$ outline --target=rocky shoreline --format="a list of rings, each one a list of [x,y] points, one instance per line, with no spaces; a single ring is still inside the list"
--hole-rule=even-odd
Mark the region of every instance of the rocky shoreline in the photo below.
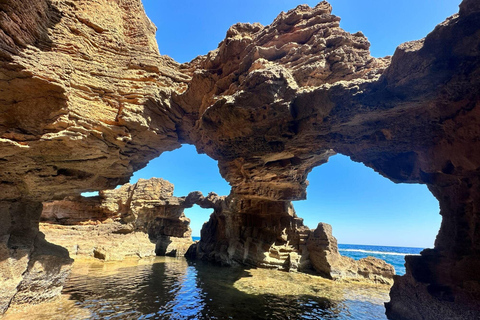
[[[199,192],[193,192],[185,197],[173,197],[173,184],[162,179],[153,178],[148,180],[141,179],[133,185],[127,184],[115,190],[101,191],[98,197],[87,198],[81,197],[45,203],[41,217],[40,231],[44,233],[48,241],[66,247],[72,258],[94,258],[106,261],[121,260],[129,257],[170,256],[181,256],[214,262],[224,265],[241,265],[320,274],[329,279],[371,281],[375,283],[393,284],[394,267],[381,260],[371,257],[357,261],[341,256],[330,225],[322,223],[313,231],[303,225],[303,220],[297,217],[292,204],[280,202],[274,207],[261,206],[266,211],[262,214],[238,211],[244,204],[229,197],[222,197],[211,193],[206,198]],[[202,228],[200,241],[194,243],[191,237],[190,220],[184,215],[184,209],[191,207],[194,203],[214,210],[208,222]],[[273,220],[279,224],[269,228],[257,228],[263,225],[272,225]],[[253,218],[249,225],[243,220]],[[268,219],[267,223],[259,219]]]
[[[371,273],[379,277],[389,270],[370,261],[355,265],[337,256],[326,224],[314,231],[303,230],[301,219],[294,213],[291,201],[305,199],[308,173],[338,152],[364,164],[396,183],[424,183],[439,201],[442,223],[433,249],[407,259],[405,276],[395,277],[387,310],[388,317],[395,320],[479,319],[480,309],[480,249],[480,135],[480,1],[462,0],[458,13],[448,18],[422,39],[401,44],[392,57],[378,58],[370,56],[369,42],[361,32],[351,34],[343,30],[329,3],[323,1],[314,7],[303,5],[281,14],[269,25],[239,23],[232,26],[216,49],[183,65],[160,53],[155,39],[155,27],[146,15],[140,0],[90,1],[45,0],[30,1],[10,0],[0,1],[0,183],[0,315],[14,305],[45,302],[59,294],[72,264],[69,251],[83,255],[83,250],[66,249],[48,242],[38,228],[44,202],[76,200],[81,192],[112,189],[127,182],[133,173],[161,154],[189,143],[218,162],[220,173],[233,188],[228,196],[194,194],[168,202],[157,197],[159,190],[149,190],[154,197],[136,202],[133,186],[107,192],[99,199],[100,211],[88,204],[80,220],[91,217],[107,226],[111,218],[113,234],[146,233],[157,253],[176,254],[187,249],[184,243],[174,244],[171,237],[185,238],[189,231],[181,209],[194,203],[215,210],[192,256],[225,264],[240,263],[301,270],[309,260],[314,269],[330,278]],[[95,251],[98,258],[116,258],[107,245]],[[119,192],[119,203],[107,202],[109,192]],[[73,217],[66,219],[52,210],[54,220],[77,223]],[[84,232],[110,233],[101,226]],[[157,208],[168,210],[155,218]],[[96,250],[87,246],[88,256]]]

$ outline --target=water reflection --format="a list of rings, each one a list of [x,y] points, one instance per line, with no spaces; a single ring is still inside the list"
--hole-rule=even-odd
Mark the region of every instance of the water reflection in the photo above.
[[[64,298],[56,302],[28,312],[26,319],[200,319],[361,319],[385,319],[383,303],[388,297],[388,288],[382,287],[344,285],[303,274],[293,274],[269,270],[258,269],[246,270],[239,268],[224,268],[202,263],[191,263],[182,258],[157,257],[151,260],[141,260],[137,262],[105,263],[92,262],[86,263],[76,263],[64,291]],[[11,319],[22,319],[21,313],[15,313]],[[69,299],[70,303],[65,303],[65,297]]]

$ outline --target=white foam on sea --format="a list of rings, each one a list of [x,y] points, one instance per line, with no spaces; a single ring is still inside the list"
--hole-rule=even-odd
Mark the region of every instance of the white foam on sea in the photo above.
[[[356,252],[358,252],[370,254],[391,255],[405,256],[406,255],[420,255],[418,254],[404,253],[390,252],[374,251],[358,249],[340,249],[339,247],[339,251]]]

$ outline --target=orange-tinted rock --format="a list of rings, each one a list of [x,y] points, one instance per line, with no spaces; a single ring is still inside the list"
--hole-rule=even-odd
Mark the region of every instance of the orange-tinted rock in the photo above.
[[[2,285],[0,289],[0,314],[4,313],[9,306],[14,304],[18,305],[30,303],[38,303],[49,300],[60,294],[73,262],[70,258],[66,249],[45,241],[44,236],[39,230],[38,223],[42,209],[41,203],[25,201],[9,202],[0,202],[0,217],[2,222],[0,228],[0,278]]]
[[[173,185],[164,179],[153,178],[148,180],[140,179],[137,183],[124,185],[120,188],[113,190],[101,191],[99,197],[87,198],[82,197],[45,203],[41,221],[48,222],[41,225],[41,229],[50,241],[66,247],[72,257],[81,256],[95,257],[104,260],[121,260],[129,256],[135,256],[142,257],[156,255],[165,255],[182,256],[193,242],[191,236],[190,221],[183,213],[184,209],[193,205],[186,203],[186,197],[173,197]],[[84,235],[91,234],[90,238]]]
[[[171,150],[179,146],[174,123],[179,116],[169,107],[171,91],[180,90],[188,78],[178,71],[178,64],[169,58],[159,56],[154,34],[155,28],[145,14],[140,0],[96,1],[26,1],[10,0],[0,2],[0,163],[0,209],[1,223],[0,277],[3,283],[8,283],[0,293],[0,314],[10,303],[35,302],[59,292],[67,272],[63,266],[71,263],[66,250],[47,254],[37,252],[49,251],[48,246],[36,240],[42,201],[62,198],[67,195],[75,195],[82,191],[110,188],[127,181],[130,175],[164,150]],[[50,270],[44,272],[36,267],[38,259],[43,260]]]
[[[232,27],[218,49],[192,62],[196,70],[189,87],[183,95],[174,96],[174,101],[186,110],[198,110],[198,121],[193,129],[183,129],[182,136],[219,162],[220,172],[232,186],[232,194],[236,197],[261,201],[282,201],[302,199],[306,197],[307,175],[313,167],[320,165],[336,152],[350,156],[355,161],[361,162],[397,183],[425,183],[439,201],[443,222],[432,253],[422,255],[414,265],[409,261],[406,267],[418,270],[397,279],[392,291],[392,300],[387,309],[391,319],[438,319],[448,314],[459,319],[476,319],[480,313],[479,276],[469,270],[476,270],[480,259],[479,213],[480,155],[479,125],[480,120],[480,12],[476,0],[462,1],[460,13],[440,24],[424,39],[400,45],[391,59],[378,60],[370,57],[361,34],[351,35],[336,28],[338,20],[329,14],[329,5],[323,2],[313,9],[302,6],[278,17],[271,26],[239,25]],[[332,34],[338,35],[343,52],[351,52],[343,57],[337,73],[301,73],[305,78],[299,77],[296,70],[308,70],[308,65],[328,65],[328,47],[315,52],[315,58],[306,63],[301,59],[299,69],[289,59],[289,50],[282,51],[283,39],[292,39],[285,48],[309,51],[307,46],[317,34],[327,41]],[[332,33],[319,32],[310,38],[297,38],[313,25],[325,24]],[[279,45],[268,51],[270,43],[266,38]],[[365,69],[353,67],[361,59]],[[421,299],[401,298],[415,296],[416,289]],[[335,63],[329,65],[332,71]]]
[[[306,198],[307,174],[337,151],[363,163],[395,182],[425,183],[439,201],[443,222],[434,249],[407,261],[407,276],[397,278],[387,310],[392,319],[440,319],[446,315],[453,319],[477,319],[480,312],[479,278],[476,272],[480,258],[479,210],[480,156],[479,124],[480,120],[480,8],[477,0],[463,0],[459,13],[438,26],[424,39],[400,45],[391,59],[377,59],[369,56],[367,39],[360,33],[350,34],[339,28],[338,18],[330,14],[331,6],[324,1],[314,8],[302,6],[281,15],[269,26],[238,24],[231,28],[217,50],[182,66],[159,54],[154,39],[154,27],[145,15],[140,0],[90,1],[31,1],[7,0],[0,3],[0,163],[0,208],[2,249],[0,253],[0,274],[12,290],[0,291],[2,308],[6,307],[22,279],[34,279],[25,271],[35,250],[40,202],[78,195],[80,191],[108,189],[127,181],[130,174],[164,151],[176,148],[182,143],[191,143],[218,161],[221,174],[232,186],[231,197],[238,203],[250,203],[251,215],[233,215],[247,236],[264,222],[264,233],[258,243],[267,243],[282,234],[275,228],[295,222],[292,216],[282,223],[262,214],[261,204],[275,202],[273,216],[287,212],[288,201]],[[224,239],[235,244],[234,233],[209,237],[213,252],[222,252]],[[244,250],[244,244],[227,255],[237,257],[239,252],[270,252],[270,246]],[[294,267],[296,257],[292,253],[288,262]],[[281,256],[281,250],[274,248],[273,255]],[[221,214],[215,223],[223,224]]]
[[[218,160],[221,174],[231,185],[236,195],[259,199],[278,200],[296,200],[305,198],[306,178],[311,169],[327,161],[334,152],[324,143],[315,143],[316,133],[299,121],[308,111],[295,106],[296,97],[303,93],[308,93],[318,86],[326,86],[341,81],[371,81],[378,78],[388,64],[388,59],[377,59],[370,56],[368,40],[360,33],[352,35],[339,27],[339,18],[331,14],[331,6],[324,1],[313,8],[304,5],[278,16],[271,25],[264,27],[258,24],[236,24],[229,29],[225,39],[216,50],[193,61],[195,72],[186,92],[173,100],[189,113],[199,114],[194,128],[188,128],[189,122],[183,124],[182,138],[195,144],[197,148]],[[332,107],[324,100],[322,115],[326,116]],[[312,117],[311,122],[323,122]]]
[[[92,1],[58,1],[42,0],[31,2],[11,0],[0,3],[0,90],[2,97],[0,104],[0,148],[1,158],[0,179],[2,187],[1,199],[29,198],[39,200],[61,199],[67,195],[74,195],[82,191],[107,189],[128,181],[130,175],[165,150],[179,148],[175,123],[182,116],[171,107],[170,96],[173,91],[181,91],[189,77],[178,72],[178,64],[169,58],[160,56],[155,38],[155,27],[146,16],[140,0]]]

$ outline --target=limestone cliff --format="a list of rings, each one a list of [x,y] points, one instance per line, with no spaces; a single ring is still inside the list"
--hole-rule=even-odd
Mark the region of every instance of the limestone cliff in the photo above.
[[[237,24],[231,27],[217,49],[192,61],[191,66],[195,71],[188,88],[182,95],[174,95],[174,101],[190,114],[199,116],[193,129],[187,120],[181,124],[180,137],[196,145],[199,150],[218,160],[221,174],[232,186],[233,193],[252,198],[276,200],[296,200],[305,198],[306,178],[311,169],[327,161],[329,156],[334,154],[332,147],[317,140],[321,133],[319,129],[333,106],[327,99],[320,99],[314,104],[304,98],[305,94],[311,96],[315,88],[323,86],[328,88],[335,83],[348,81],[358,83],[371,82],[378,79],[390,60],[370,57],[368,39],[360,32],[352,35],[339,27],[339,18],[331,14],[331,5],[322,1],[314,9],[304,5],[278,16],[271,25],[265,27],[258,24]],[[309,106],[301,106],[301,101],[305,101]]]
[[[155,28],[145,14],[140,0],[86,1],[46,0],[30,1],[9,0],[0,2],[0,161],[2,165],[0,169],[0,279],[9,284],[0,288],[0,314],[12,303],[32,302],[57,294],[65,276],[64,266],[71,263],[66,250],[50,250],[43,242],[38,226],[43,201],[62,198],[89,190],[103,190],[128,181],[129,176],[163,151],[179,147],[174,123],[180,116],[171,108],[170,97],[173,91],[181,91],[189,77],[178,71],[178,64],[169,58],[160,56],[155,39]],[[37,261],[50,266],[48,272],[36,272]],[[54,282],[58,288],[49,288]]]
[[[186,201],[186,197],[173,197],[173,184],[162,179],[152,178],[148,180],[141,179],[135,184],[125,184],[120,189],[101,191],[99,197],[87,198],[82,197],[44,203],[44,207],[41,218],[41,230],[49,241],[66,247],[69,251],[71,257],[93,257],[105,260],[121,260],[128,256],[141,257],[157,255],[164,255],[183,256],[193,242],[191,237],[190,220],[184,216],[183,210],[194,205]]]
[[[39,0],[35,1],[2,1],[0,23],[0,90],[1,94],[0,145],[3,162],[9,164],[0,168],[2,191],[0,199],[9,200],[25,198],[48,200],[89,190],[103,190],[128,181],[130,175],[162,152],[179,147],[175,125],[180,116],[171,108],[170,97],[173,91],[182,91],[190,77],[181,73],[176,62],[159,54],[155,38],[155,27],[146,16],[140,0],[88,1]]]
[[[271,26],[249,25],[234,25],[218,49],[191,62],[195,71],[188,89],[181,96],[174,95],[174,101],[186,110],[200,110],[193,130],[185,123],[180,135],[218,161],[222,176],[230,182],[234,195],[246,199],[285,201],[305,198],[307,173],[313,168],[325,162],[331,154],[339,152],[365,164],[395,182],[426,184],[439,201],[443,222],[433,250],[426,250],[421,256],[407,259],[407,275],[397,278],[391,294],[392,300],[387,306],[388,316],[393,319],[437,319],[448,315],[448,319],[476,319],[480,313],[480,278],[474,272],[480,265],[478,209],[480,178],[480,143],[478,139],[480,100],[480,8],[477,0],[464,0],[460,6],[460,12],[438,26],[424,39],[400,45],[391,59],[375,59],[368,56],[368,44],[361,34],[351,35],[338,29],[338,19],[330,14],[330,5],[323,2],[313,9],[302,6],[279,16]],[[338,53],[339,72],[329,72],[337,68],[328,59],[330,50]],[[298,77],[296,60],[304,71],[311,65],[319,74],[302,72],[305,77]],[[317,49],[312,60],[303,60],[301,52],[309,53]],[[355,68],[357,61],[364,67]],[[330,40],[335,33],[336,41]],[[322,66],[329,66],[324,72]]]
[[[480,200],[480,134],[480,3],[476,0],[463,0],[458,14],[439,25],[424,39],[400,45],[391,59],[375,59],[368,54],[368,40],[360,33],[350,34],[342,30],[328,3],[322,2],[314,8],[302,6],[282,14],[269,26],[238,24],[228,30],[226,38],[217,49],[182,66],[167,57],[160,56],[154,40],[154,27],[145,15],[140,0],[43,0],[33,1],[5,0],[0,3],[0,163],[0,277],[5,284],[0,290],[0,313],[11,304],[40,300],[56,295],[71,261],[65,249],[49,247],[37,229],[43,202],[77,195],[83,191],[108,189],[125,182],[133,172],[164,151],[175,149],[182,143],[195,144],[198,150],[218,160],[221,174],[232,186],[231,196],[238,203],[250,203],[251,215],[241,215],[247,236],[255,223],[259,239],[271,239],[271,229],[297,222],[289,218],[284,223],[260,216],[262,202],[281,212],[288,212],[288,201],[306,198],[307,174],[337,151],[363,163],[395,182],[425,183],[439,201],[443,222],[433,250],[425,250],[420,257],[407,258],[407,274],[395,280],[387,310],[390,319],[477,319],[480,312],[480,279],[476,271],[480,266],[479,204]],[[219,254],[223,249],[213,241],[224,238],[211,236],[211,244]],[[48,274],[39,269],[39,265],[48,266]],[[270,252],[269,246],[257,251]]]

